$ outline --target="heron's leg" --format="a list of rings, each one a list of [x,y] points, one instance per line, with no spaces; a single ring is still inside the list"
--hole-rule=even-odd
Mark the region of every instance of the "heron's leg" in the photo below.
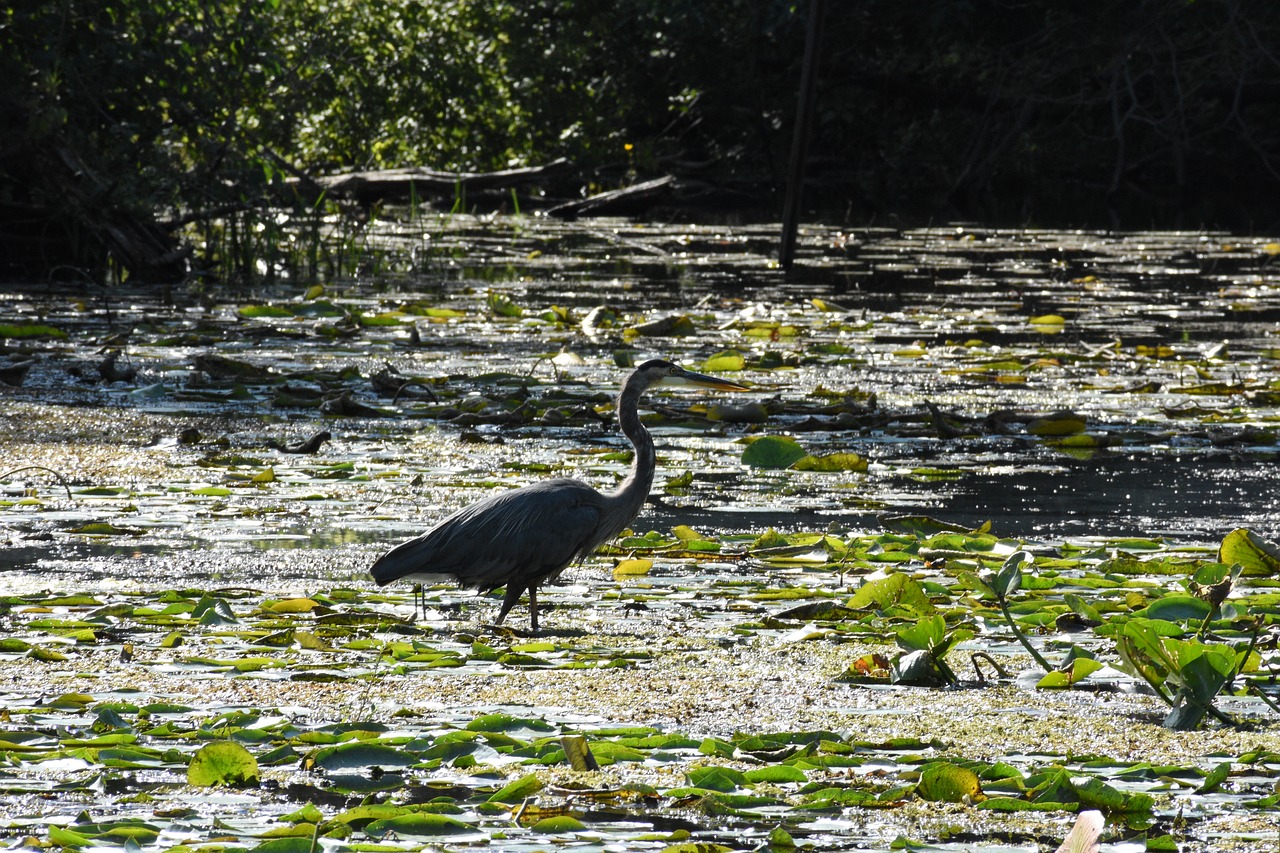
[[[538,632],[537,603],[536,594],[537,588],[536,583],[528,587],[531,632],[535,634]]]
[[[523,585],[512,583],[508,583],[502,605],[494,625],[500,625],[508,613],[518,602],[525,589]]]

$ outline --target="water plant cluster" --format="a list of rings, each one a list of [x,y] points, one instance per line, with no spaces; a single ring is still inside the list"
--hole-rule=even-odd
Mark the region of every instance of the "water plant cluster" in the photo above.
[[[1003,814],[1104,811],[1126,838],[1145,840],[1148,849],[1173,849],[1184,824],[1170,820],[1176,808],[1198,812],[1197,798],[1212,797],[1216,809],[1264,813],[1277,805],[1273,788],[1280,754],[1265,747],[1183,763],[1129,759],[1090,751],[1072,738],[1042,743],[1036,754],[977,760],[953,733],[876,740],[828,729],[705,733],[527,709],[493,709],[468,720],[463,709],[390,708],[377,685],[396,680],[416,691],[442,678],[502,680],[503,674],[632,670],[642,681],[658,655],[649,647],[575,631],[532,638],[475,627],[479,604],[448,588],[427,591],[426,606],[439,614],[423,626],[407,616],[411,596],[352,586],[286,599],[245,588],[9,595],[2,602],[10,628],[0,651],[22,685],[78,685],[83,692],[4,694],[5,786],[34,812],[10,807],[8,832],[75,849],[127,843],[303,850],[319,836],[342,848],[371,842],[418,845],[424,837],[460,840],[536,837],[715,843],[734,849],[840,837],[824,820],[849,821],[864,810],[919,809],[922,803],[953,803]],[[619,540],[612,578],[593,560],[592,601],[558,602],[556,622],[573,624],[566,609],[696,611],[712,598],[736,615],[721,624],[726,636],[773,649],[833,644],[848,665],[823,691],[961,688],[976,703],[1001,684],[1033,692],[1071,690],[1103,695],[1148,684],[1228,726],[1274,726],[1276,594],[1244,582],[1226,608],[1176,589],[1216,566],[1212,555],[1133,540],[1086,548],[1060,544],[1035,556],[985,532],[933,531],[930,519],[902,518],[879,534],[767,533],[757,538],[700,536],[685,528]],[[174,687],[183,681],[267,681],[279,695],[318,685],[347,694],[352,712],[335,717],[334,708],[208,701],[184,702]],[[1222,543],[1222,556],[1243,558],[1248,577],[1275,577],[1275,549],[1241,531]],[[1018,658],[988,652],[1017,638],[1052,669],[1013,681]],[[105,795],[123,811],[146,810],[146,818],[89,819],[73,804]],[[188,803],[190,787],[229,785],[261,800],[251,814],[209,792]],[[749,579],[706,572],[704,562],[731,558],[756,565]],[[570,773],[570,738],[583,738],[595,775]],[[25,797],[59,794],[53,812]],[[1020,824],[1024,842],[1043,833]],[[1186,715],[1164,725],[1188,729]],[[1125,647],[1139,641],[1148,659]]]

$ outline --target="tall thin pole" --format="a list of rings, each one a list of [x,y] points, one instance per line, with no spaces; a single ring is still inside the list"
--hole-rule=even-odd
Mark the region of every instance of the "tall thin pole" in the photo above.
[[[822,30],[824,0],[810,0],[806,42],[794,128],[793,141],[784,201],[783,226],[779,260],[783,268],[790,268],[794,256],[800,208],[802,200],[805,168],[811,138]]]

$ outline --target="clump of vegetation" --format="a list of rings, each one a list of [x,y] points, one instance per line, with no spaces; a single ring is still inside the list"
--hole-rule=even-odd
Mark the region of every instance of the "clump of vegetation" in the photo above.
[[[584,0],[505,2],[276,3],[114,0],[91,5],[39,0],[0,11],[0,120],[10,132],[0,150],[0,231],[8,278],[59,274],[175,280],[191,269],[190,250],[227,213],[293,205],[291,180],[341,170],[412,166],[444,170],[490,170],[570,158],[574,172],[557,190],[568,197],[673,172],[722,189],[716,199],[771,212],[789,148],[808,4],[762,4],[741,0],[640,0],[603,7]],[[1255,222],[1274,194],[1280,143],[1276,101],[1266,96],[1280,74],[1266,46],[1280,41],[1280,6],[1188,3],[1157,9],[1140,5],[1103,16],[1088,8],[942,3],[925,15],[883,1],[830,12],[825,21],[813,163],[812,202],[843,216],[963,214],[1074,223],[1127,214],[1145,227],[1172,211],[1195,222]],[[226,279],[230,258],[203,259]],[[194,222],[203,227],[185,244],[177,232]]]

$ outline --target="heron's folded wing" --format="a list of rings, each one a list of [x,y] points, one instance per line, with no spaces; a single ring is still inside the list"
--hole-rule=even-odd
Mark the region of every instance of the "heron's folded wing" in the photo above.
[[[420,537],[401,544],[387,553],[370,568],[379,585],[401,578],[418,579],[454,578],[465,586],[489,589],[504,585],[515,578],[538,579],[564,568],[576,557],[598,528],[603,497],[584,483],[572,479],[556,479],[500,494],[460,510]]]

